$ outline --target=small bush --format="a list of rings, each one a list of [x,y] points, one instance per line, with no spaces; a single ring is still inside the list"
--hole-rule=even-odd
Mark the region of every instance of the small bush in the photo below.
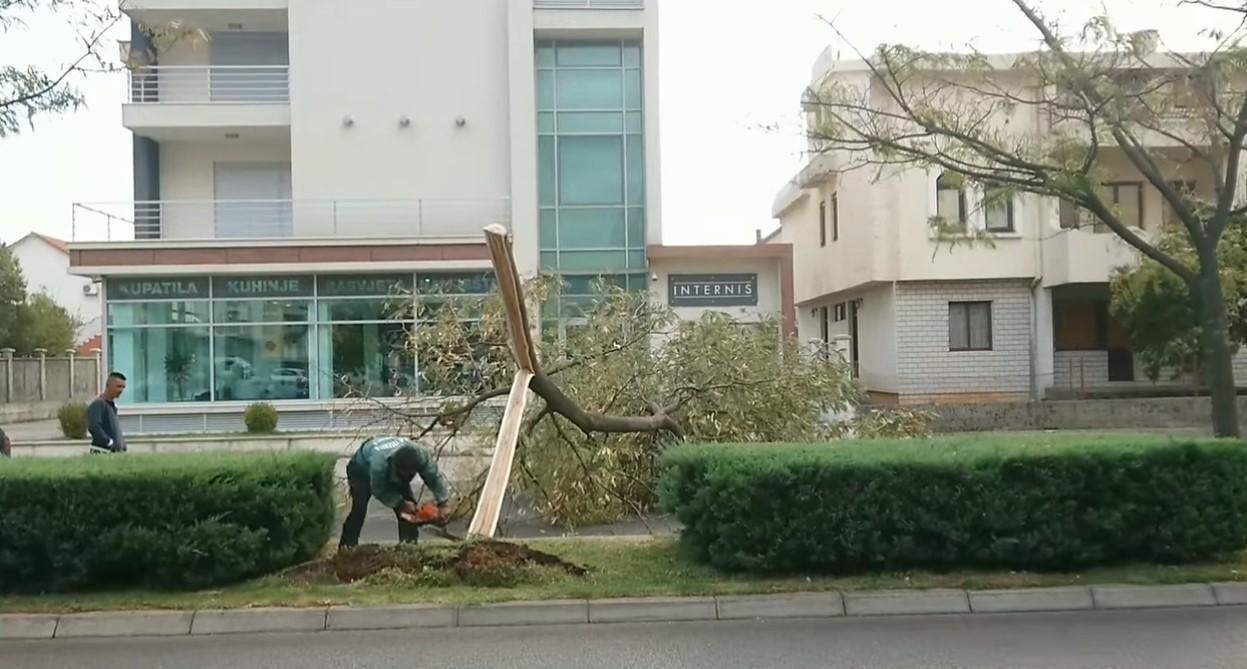
[[[1059,569],[1138,560],[1168,563],[1192,561],[1247,547],[1247,442],[1076,435],[1063,437],[984,437],[894,441],[845,442],[835,445],[688,446],[668,451],[660,487],[661,503],[685,525],[683,536],[702,560],[723,568],[778,572],[846,572],[872,569],[998,567],[1024,569]]]
[[[66,439],[81,440],[87,437],[88,420],[87,415],[87,405],[80,403],[68,403],[59,408],[57,416],[62,434]]]
[[[935,413],[927,411],[904,409],[884,409],[859,407],[859,412],[851,426],[856,437],[864,439],[908,439],[931,436],[933,424],[937,417]]]
[[[249,433],[270,433],[275,431],[278,423],[278,413],[275,407],[267,403],[255,403],[248,406],[244,415],[244,422]]]
[[[60,591],[111,586],[204,587],[259,575],[310,559],[327,543],[334,517],[333,457],[315,453],[277,453],[273,454],[85,456],[69,460],[19,459],[0,467],[0,591]]]

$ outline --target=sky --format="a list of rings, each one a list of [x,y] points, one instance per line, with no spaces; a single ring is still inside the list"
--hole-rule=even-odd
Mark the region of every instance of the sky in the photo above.
[[[769,214],[774,194],[802,167],[804,143],[799,124],[799,101],[816,57],[829,45],[845,59],[883,42],[898,42],[929,49],[964,48],[968,43],[988,53],[1027,50],[1037,46],[1036,33],[1009,0],[660,0],[660,77],[663,244],[751,243],[758,228],[768,231],[776,225]],[[89,100],[86,108],[59,118],[40,117],[34,129],[0,140],[0,241],[11,242],[32,230],[63,238],[71,237],[71,205],[75,202],[109,202],[131,200],[131,140],[120,119],[125,84],[123,76],[98,74],[75,82]],[[1218,14],[1197,8],[1178,7],[1178,0],[1035,0],[1044,13],[1072,27],[1106,11],[1124,30],[1155,28],[1174,49],[1196,48],[1198,31],[1216,25]],[[33,19],[27,29],[0,37],[0,64],[54,66],[78,55],[73,33],[54,18]],[[120,27],[104,53],[111,57],[116,39],[128,39],[128,29]],[[841,41],[823,19],[832,19],[852,44]]]

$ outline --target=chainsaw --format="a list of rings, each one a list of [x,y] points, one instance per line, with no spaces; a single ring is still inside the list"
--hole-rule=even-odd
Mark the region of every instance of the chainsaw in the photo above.
[[[399,516],[405,522],[421,527],[427,527],[436,535],[454,542],[463,542],[462,538],[447,531],[441,519],[441,514],[437,506],[432,503],[426,503],[418,508],[416,513],[400,512]]]

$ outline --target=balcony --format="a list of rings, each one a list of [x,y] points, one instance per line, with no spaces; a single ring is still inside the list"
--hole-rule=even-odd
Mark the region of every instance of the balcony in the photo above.
[[[289,127],[289,65],[246,66],[148,66],[130,71],[128,78],[127,102],[123,107],[123,125],[139,134],[157,139],[184,138],[193,130],[209,131],[215,138],[219,131],[242,128],[284,130]]]
[[[1043,244],[1043,282],[1045,286],[1107,282],[1116,268],[1136,264],[1140,258],[1138,252],[1118,236],[1108,231],[1098,232],[1088,226],[1051,232]],[[1135,232],[1144,236],[1144,231],[1136,228]]]
[[[230,241],[300,239],[365,239],[451,241],[464,240],[479,241],[482,227],[491,224],[510,225],[510,198],[483,198],[479,199],[339,200],[244,200],[156,201],[73,204],[73,242],[123,242],[161,240],[196,241]]]
[[[645,0],[533,0],[533,7],[539,9],[643,9],[645,5]]]

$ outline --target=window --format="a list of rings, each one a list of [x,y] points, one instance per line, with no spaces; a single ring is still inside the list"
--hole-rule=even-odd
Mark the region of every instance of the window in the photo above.
[[[1011,232],[1015,231],[1013,197],[1006,189],[990,188],[985,191],[985,202],[984,206],[987,232]]]
[[[830,334],[829,311],[827,307],[822,307],[818,309],[818,314],[820,329],[820,338],[825,343],[830,342]]]
[[[983,351],[992,349],[992,319],[990,302],[949,302],[949,350],[954,351]]]
[[[606,40],[602,41],[538,42],[536,57],[540,263],[542,268],[558,274],[646,272],[644,89],[641,45],[631,41]]]
[[[825,202],[819,202],[819,233],[820,247],[825,247],[827,242],[827,208]]]
[[[834,310],[834,322],[844,322],[847,318],[847,303],[842,302],[835,305]]]
[[[109,369],[124,371],[129,380],[128,390],[119,401],[128,404],[162,403],[210,400],[210,330],[205,326],[109,327],[108,336]]]
[[[1065,199],[1061,199],[1059,205],[1059,211],[1060,227],[1063,229],[1075,229],[1081,227],[1089,215],[1089,213],[1078,205]]]
[[[838,194],[833,192],[831,200],[831,215],[832,237],[832,241],[838,241],[839,237],[838,216]]]
[[[1118,217],[1123,224],[1129,227],[1143,228],[1143,215],[1142,182],[1113,182],[1104,185],[1106,203],[1114,207]],[[1107,227],[1099,223],[1096,227],[1096,232],[1108,232]]]
[[[941,218],[945,226],[949,226],[959,230],[965,230],[966,224],[966,201],[963,186],[964,179],[958,174],[946,172],[940,175],[936,183],[937,196],[936,209],[936,215]]]
[[[1195,182],[1191,181],[1172,181],[1170,184],[1174,190],[1189,202],[1194,198],[1197,186]],[[1172,205],[1166,200],[1163,210],[1163,225],[1168,226],[1182,226],[1181,221]]]

